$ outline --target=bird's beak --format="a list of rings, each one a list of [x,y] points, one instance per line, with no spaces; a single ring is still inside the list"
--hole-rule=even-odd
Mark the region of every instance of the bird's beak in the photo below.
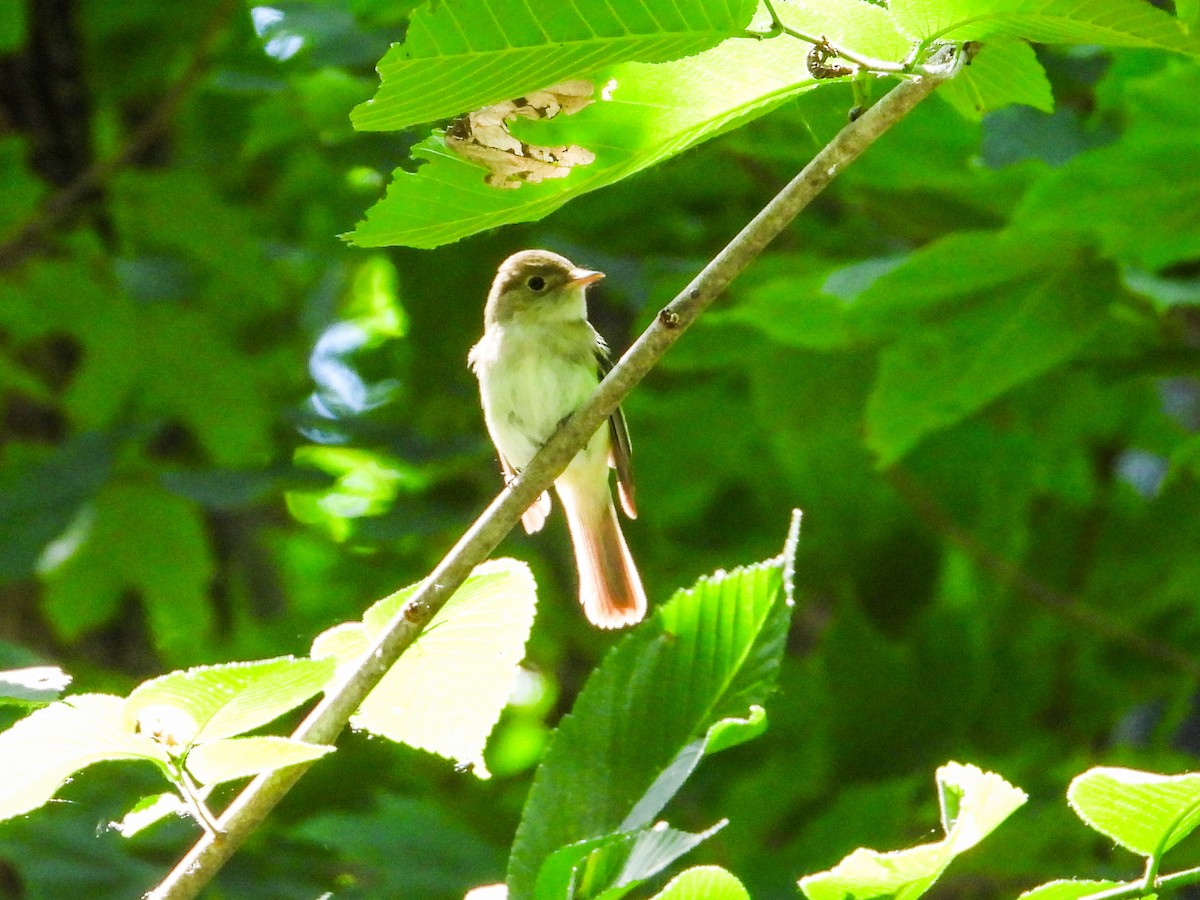
[[[573,268],[570,273],[571,277],[570,284],[580,286],[586,286],[605,277],[604,273],[598,271],[579,268]]]

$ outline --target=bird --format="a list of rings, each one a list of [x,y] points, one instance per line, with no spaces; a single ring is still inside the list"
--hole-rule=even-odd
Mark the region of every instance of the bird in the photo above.
[[[587,319],[586,289],[604,276],[602,272],[577,266],[559,253],[534,248],[510,255],[498,268],[485,305],[483,337],[470,349],[467,362],[479,381],[485,423],[507,481],[516,477],[565,419],[589,398],[609,364],[608,347]],[[643,583],[620,527],[609,482],[609,468],[615,468],[621,506],[629,518],[637,518],[631,462],[631,446],[624,416],[619,407],[576,455],[553,484],[567,518],[578,573],[580,602],[588,620],[602,630],[634,625],[645,617],[647,604]],[[550,495],[544,491],[521,517],[527,533],[540,531],[551,509]]]

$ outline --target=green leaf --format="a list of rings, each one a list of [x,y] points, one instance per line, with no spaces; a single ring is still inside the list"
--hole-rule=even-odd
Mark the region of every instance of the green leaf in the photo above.
[[[483,752],[486,741],[511,693],[536,609],[536,585],[526,564],[514,560],[498,559],[479,565],[363,703],[350,722],[355,726],[472,766],[484,777]],[[416,590],[415,584],[379,601],[367,610],[362,623],[343,623],[319,635],[313,643],[313,657],[332,656],[343,670],[355,665]]]
[[[233,467],[259,463],[270,450],[273,413],[263,389],[263,361],[241,350],[223,331],[228,325],[211,314],[179,308],[152,309],[139,315],[137,351],[145,354],[144,393],[140,398],[149,413],[179,415],[195,433],[197,439],[215,462]],[[262,279],[261,264],[253,276]]]
[[[4,4],[0,9],[0,53],[11,53],[17,51],[25,39],[26,26],[25,21],[26,8],[19,4]]]
[[[1115,279],[1111,270],[1063,241],[1057,244],[1060,259],[1046,260],[1046,253],[1057,243],[1050,234],[997,240],[975,239],[976,251],[945,274],[930,264],[943,256],[937,250],[915,254],[908,263],[876,281],[869,293],[874,297],[887,293],[892,282],[908,288],[925,273],[924,297],[916,302],[928,308],[952,299],[956,304],[941,321],[914,320],[901,337],[884,350],[866,412],[868,446],[876,453],[879,467],[887,467],[903,457],[930,433],[952,426],[1010,390],[1049,371],[1078,354],[1104,322]],[[1013,249],[1034,267],[1019,273],[1013,261],[998,258]],[[977,288],[989,280],[996,281],[986,292]],[[963,271],[972,264],[981,271],[973,275]],[[992,260],[998,263],[995,273],[987,271]],[[953,242],[961,250],[965,241]]]
[[[584,10],[574,3],[532,5],[524,0],[444,0],[424,5],[413,14],[404,43],[393,45],[377,67],[383,83],[375,97],[354,109],[351,120],[359,130],[393,130],[446,117],[525,94],[626,61],[661,62],[696,54],[745,29],[756,7],[754,0],[676,0],[668,5],[629,0],[584,4]]]
[[[708,731],[705,738],[704,755],[711,755],[755,739],[767,730],[767,718],[765,709],[757,705],[751,705],[748,716],[744,718],[726,718],[714,724]]]
[[[937,93],[968,119],[978,122],[984,114],[1014,104],[1023,104],[1048,113],[1053,111],[1054,105],[1050,82],[1032,47],[1025,42],[1001,38],[984,44],[969,66],[964,66],[957,76],[940,87]]]
[[[125,722],[122,715],[124,700],[116,696],[97,694],[75,695],[34,712],[0,734],[0,819],[8,819],[39,807],[49,801],[60,786],[76,772],[96,762],[121,759],[142,759],[166,767],[168,760],[166,747],[147,736],[135,733]]]
[[[1118,886],[1119,882],[1098,880],[1085,880],[1064,879],[1048,882],[1019,895],[1018,900],[1076,900]],[[1143,897],[1156,897],[1152,893]]]
[[[1041,43],[1091,44],[1107,46],[1150,47],[1196,54],[1200,46],[1185,35],[1174,18],[1142,0],[987,0],[896,0],[889,7],[901,26],[924,39],[981,40],[1001,34]]]
[[[130,694],[124,710],[124,720],[131,728],[149,710],[174,709],[190,717],[197,728],[185,743],[200,743],[230,738],[271,722],[323,690],[334,674],[334,661],[286,657],[274,659],[197,667],[168,674],[143,683]]]
[[[674,878],[652,900],[750,900],[750,896],[741,881],[726,870],[716,866],[698,866],[686,870]]]
[[[182,347],[226,358],[231,371],[205,372],[203,359],[179,359],[186,372],[199,381],[154,385],[155,389],[182,393],[181,387],[202,385],[215,396],[191,398],[198,404],[232,403],[227,416],[261,400],[246,389],[260,380],[261,356],[246,353],[231,325],[261,322],[265,310],[278,310],[285,305],[285,290],[273,269],[262,238],[265,223],[256,208],[231,204],[222,192],[213,192],[210,181],[196,170],[184,167],[124,169],[113,181],[112,204],[118,228],[132,244],[182,261],[190,269],[210,276],[193,286],[200,296],[159,309],[155,303],[138,311],[139,324],[162,330],[162,337],[152,336],[165,355],[180,349],[167,341],[175,330],[192,331],[198,343]],[[160,300],[162,278],[153,278],[150,298]],[[260,460],[243,458],[229,462],[255,463]],[[270,428],[270,422],[259,422],[259,429]],[[124,260],[126,266],[139,260]],[[265,439],[255,435],[256,444]],[[125,284],[136,295],[132,285]]]
[[[1191,260],[1200,255],[1200,184],[1194,176],[1195,131],[1181,128],[1167,133],[1139,136],[1078,155],[1030,190],[1013,217],[1013,227],[1060,230],[1098,238],[1102,252],[1125,263],[1152,270]]]
[[[1144,856],[1159,857],[1193,831],[1200,822],[1200,773],[1170,776],[1116,767],[1096,767],[1074,778],[1068,790],[1067,798],[1075,813],[1090,826],[1129,850]]]
[[[135,590],[144,605],[157,648],[174,658],[200,653],[212,626],[209,589],[214,567],[204,521],[195,505],[152,484],[110,483],[101,490],[76,547],[55,565],[42,568],[45,585],[44,609],[60,636],[71,641],[113,617],[126,591]]]
[[[902,259],[893,256],[870,259],[837,273],[829,279],[830,288],[849,304],[854,328],[873,338],[887,340],[899,335],[915,335],[927,329],[930,315],[950,315],[953,305],[965,297],[989,295],[1042,270],[1051,269],[1074,248],[1068,242],[1010,232],[966,231],[943,236]]]
[[[390,26],[404,22],[414,10],[424,5],[423,0],[347,0],[347,5],[357,19],[375,26],[381,25]]]
[[[463,813],[482,812],[478,807],[456,810],[437,795],[425,800],[379,791],[365,808],[359,804],[329,807],[330,811],[307,816],[289,829],[289,839],[298,839],[311,846],[311,853],[323,859],[332,853],[346,872],[353,872],[362,895],[379,898],[440,898],[461,897],[470,885],[493,879],[504,861],[492,842],[484,840]],[[398,865],[398,860],[420,861],[412,865]]]
[[[67,441],[49,453],[33,459],[7,458],[0,467],[0,581],[17,580],[31,574],[47,546],[66,531],[86,501],[92,497],[109,476],[115,443],[109,435],[87,431]]]
[[[915,900],[935,882],[954,858],[982,840],[1027,799],[1025,793],[994,773],[985,772],[974,766],[950,762],[938,769],[937,780],[945,837],[940,841],[894,852],[880,852],[863,848],[856,850],[830,870],[802,878],[799,883],[808,900],[869,900],[876,897],[891,897],[897,900]]]
[[[574,144],[593,150],[597,159],[587,166],[576,166],[568,177],[523,185],[514,191],[493,188],[483,183],[486,172],[447,149],[439,133],[416,145],[412,154],[428,162],[413,173],[397,169],[386,196],[373,206],[349,238],[358,247],[401,245],[424,248],[436,247],[500,225],[541,219],[576,197],[617,182],[762,114],[815,84],[794,41],[734,39],[693,57],[659,65],[631,63],[597,72],[596,83],[617,82],[611,100],[597,102],[573,116],[529,124],[519,134],[527,142],[548,145]]]
[[[1153,301],[1161,312],[1176,306],[1200,306],[1200,278],[1179,278],[1163,277],[1141,269],[1126,267],[1121,272],[1123,286],[1130,291]]]
[[[210,186],[194,179],[146,177],[119,180],[133,209],[123,211],[120,230],[189,255],[185,261],[220,272],[207,295],[171,304],[152,291],[135,300],[112,279],[99,278],[98,267],[79,262],[38,261],[22,269],[19,277],[0,283],[0,322],[24,341],[65,331],[81,344],[82,358],[62,396],[65,412],[79,429],[105,429],[129,420],[179,420],[216,464],[234,467],[259,466],[274,447],[275,414],[269,400],[268,378],[281,363],[264,352],[248,354],[236,329],[247,317],[278,306],[279,282],[263,273],[267,266],[255,226],[214,203]],[[301,357],[284,356],[283,365],[295,367]],[[161,278],[150,279],[152,288],[162,291]]]
[[[208,509],[225,510],[242,508],[270,502],[285,490],[327,484],[325,477],[290,465],[279,464],[268,467],[242,470],[213,468],[209,469],[182,469],[163,472],[159,482],[172,493],[192,501]]]
[[[743,718],[773,690],[791,613],[790,578],[799,524],[795,517],[782,555],[766,562],[700,579],[692,589],[679,592],[649,621],[620,641],[589,679],[570,714],[562,720],[530,790],[509,861],[508,886],[513,900],[531,896],[543,863],[561,847],[648,825],[670,796],[661,785],[682,783],[682,778],[663,775],[682,759],[679,770],[685,778],[697,759],[696,747],[718,723],[729,718]]]
[[[760,705],[752,705],[746,718],[727,717],[717,721],[709,728],[703,738],[691,742],[682,748],[670,764],[666,766],[638,801],[622,824],[630,828],[650,822],[653,818],[677,792],[703,758],[755,738],[765,732],[767,725],[766,712]]]
[[[119,821],[110,822],[109,827],[125,838],[130,838],[172,815],[188,816],[190,812],[182,797],[173,790],[141,798]]]
[[[1188,33],[1194,34],[1200,24],[1200,0],[1176,0],[1175,7],[1177,16]]]
[[[644,827],[632,832],[618,833],[569,845],[553,853],[542,866],[534,892],[535,900],[570,900],[575,897],[601,897],[605,900],[616,900],[659,872],[723,828],[727,822],[723,821],[703,832],[694,834],[665,827]]]
[[[48,187],[46,182],[35,176],[28,165],[26,142],[23,138],[10,133],[0,138],[0,180],[7,188],[0,194],[0,230],[8,234],[14,224],[25,221],[34,214]],[[10,16],[23,17],[25,8],[18,4],[5,4],[0,9],[0,20],[6,15]],[[0,53],[5,39],[4,33],[0,34]],[[19,24],[11,20],[7,23],[9,28],[16,24],[23,25],[23,18]],[[4,22],[0,21],[0,32],[6,27]]]
[[[19,361],[0,355],[0,389],[13,398],[21,396],[46,404],[54,403],[54,394],[51,388],[33,371],[27,368]]]
[[[315,760],[333,751],[335,747],[308,743],[278,736],[255,736],[220,740],[202,744],[191,750],[186,757],[186,768],[202,785],[213,785]]]
[[[1014,811],[1026,802],[1027,796],[1024,791],[1010,784],[997,774],[983,771],[974,765],[951,762],[939,768],[937,775],[942,826],[954,853],[958,854],[973,847],[994,830]]]
[[[787,346],[825,350],[841,348],[853,343],[856,337],[848,319],[849,304],[826,288],[832,267],[828,258],[804,254],[776,254],[771,258],[762,260],[759,271],[746,273],[745,279],[732,287],[735,304],[728,308],[713,310],[702,319],[701,326],[705,328],[719,327],[729,322],[743,323],[757,329],[777,343]]]

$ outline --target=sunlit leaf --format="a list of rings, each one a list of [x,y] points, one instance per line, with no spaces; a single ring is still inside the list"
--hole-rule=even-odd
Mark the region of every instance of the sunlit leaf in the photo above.
[[[132,727],[148,709],[177,709],[187,714],[196,724],[197,730],[188,742],[207,742],[232,737],[269,723],[320,692],[330,680],[335,668],[333,661],[282,657],[276,659],[205,666],[171,673],[143,683],[130,694],[124,710],[125,721]]]
[[[957,855],[971,848],[990,833],[1027,799],[1025,793],[994,773],[985,772],[972,765],[949,763],[939,768],[937,778],[945,838],[940,841],[899,851],[883,852],[861,848],[853,852],[830,870],[801,878],[800,888],[809,900],[870,900],[877,897],[890,897],[896,900],[914,900],[928,890]]]
[[[886,7],[862,0],[788,0],[774,5],[783,24],[799,32],[815,38],[825,37],[836,46],[871,58],[893,62],[902,62],[913,48],[913,36],[904,33]],[[808,47],[801,43],[796,52],[807,52]]]
[[[1023,41],[998,39],[984,44],[968,66],[964,66],[958,75],[940,87],[938,94],[968,118],[977,120],[987,113],[1014,104],[1023,104],[1045,112],[1052,112],[1054,104],[1050,83],[1032,47]]]
[[[750,895],[738,878],[722,868],[714,866],[698,866],[686,870],[674,878],[655,896],[653,900],[750,900]]]
[[[119,821],[110,822],[108,827],[126,838],[130,838],[157,823],[172,815],[189,815],[188,807],[180,795],[175,792],[169,791],[141,798]]]
[[[333,751],[333,746],[316,745],[277,736],[254,736],[219,740],[197,746],[187,754],[186,767],[201,785],[211,785],[252,776],[297,764],[310,762]]]
[[[580,9],[576,4],[530,4],[521,0],[444,0],[424,5],[413,14],[404,43],[395,45],[377,66],[383,83],[375,98],[356,108],[352,118],[357,129],[392,130],[449,116],[509,99],[625,61],[658,62],[688,56],[709,48],[745,28],[755,8],[754,0],[678,0],[668,5],[648,5],[637,0],[617,0]]]
[[[1044,43],[1073,43],[1106,46],[1152,47],[1196,54],[1200,48],[1194,39],[1189,39],[1170,15],[1142,0],[1008,0],[894,0],[889,7],[901,25],[921,38],[942,38],[954,40],[980,40],[996,35],[1006,35]]]
[[[57,666],[36,666],[19,669],[0,671],[0,704],[12,702],[21,703],[45,703],[56,699],[73,679]]]
[[[1057,880],[1046,883],[1020,894],[1018,900],[1075,900],[1116,887],[1120,883],[1111,881],[1085,880],[1075,880]],[[1148,898],[1157,895],[1142,895]]]
[[[165,767],[169,757],[164,746],[128,727],[122,718],[123,698],[99,694],[81,694],[37,710],[0,734],[0,819],[7,819],[35,809],[49,801],[61,785],[79,770],[101,761],[122,759],[150,761]]]
[[[1067,797],[1073,809],[1088,825],[1130,850],[1143,856],[1160,855],[1191,833],[1200,822],[1200,773],[1170,776],[1116,767],[1096,767],[1076,777],[1069,787]]]
[[[484,184],[485,171],[449,151],[438,133],[414,147],[414,155],[429,162],[414,173],[398,169],[385,198],[373,206],[349,238],[357,246],[401,245],[432,248],[499,225],[542,219],[573,198],[617,182],[772,109],[786,99],[814,86],[797,41],[733,39],[696,56],[659,65],[632,63],[603,70],[593,75],[598,85],[616,81],[611,100],[600,100],[573,116],[529,124],[518,133],[528,141],[549,145],[574,144],[593,150],[596,162],[574,168],[568,177],[502,190]]]
[[[532,624],[536,602],[536,586],[526,564],[500,558],[480,565],[445,605],[364,702],[351,721],[354,726],[473,766],[478,774],[485,774],[482,749],[511,692]],[[362,623],[343,623],[319,635],[313,645],[313,656],[335,658],[341,667],[354,666],[416,589],[415,584],[380,601],[367,610]]]

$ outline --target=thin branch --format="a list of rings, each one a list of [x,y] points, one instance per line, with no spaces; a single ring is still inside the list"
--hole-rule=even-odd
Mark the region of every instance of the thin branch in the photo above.
[[[215,835],[220,834],[220,829],[205,802],[204,792],[200,789],[184,765],[179,765],[177,769],[181,795],[185,803],[208,834]]]
[[[152,112],[139,126],[115,154],[92,165],[71,183],[45,200],[37,211],[11,228],[0,240],[0,271],[14,267],[33,251],[39,238],[56,226],[96,189],[138,158],[167,127],[181,104],[208,69],[217,45],[231,17],[240,5],[238,0],[224,0],[214,11],[202,33],[185,70],[169,87]]]
[[[586,403],[557,430],[526,468],[498,496],[431,573],[366,654],[358,668],[332,687],[293,734],[294,739],[323,744],[333,743],[352,714],[474,568],[484,561],[517,522],[521,515],[552,482],[634,386],[640,382],[681,334],[792,220],[849,164],[956,70],[950,64],[941,74],[902,83],[861,117],[847,126],[753,219],[657,317],[609,373]],[[146,896],[152,900],[182,900],[195,897],[308,768],[306,763],[255,778],[220,817],[221,835],[204,835],[157,888]]]
[[[1126,626],[1076,598],[1055,589],[985,545],[974,535],[957,523],[932,495],[900,468],[888,470],[888,476],[894,488],[914,509],[925,524],[958,547],[978,566],[1053,614],[1106,640],[1194,677],[1200,677],[1200,660],[1174,646],[1156,641]]]

